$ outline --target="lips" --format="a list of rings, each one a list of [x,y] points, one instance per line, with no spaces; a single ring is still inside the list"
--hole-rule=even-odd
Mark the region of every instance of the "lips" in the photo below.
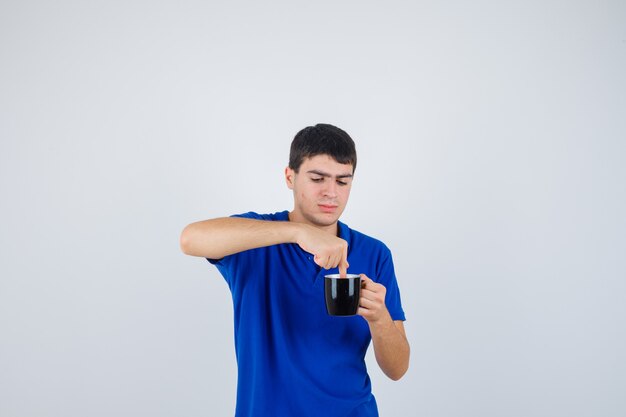
[[[331,205],[323,204],[319,204],[318,206],[322,212],[328,213],[332,213],[336,211],[337,207],[337,205]]]

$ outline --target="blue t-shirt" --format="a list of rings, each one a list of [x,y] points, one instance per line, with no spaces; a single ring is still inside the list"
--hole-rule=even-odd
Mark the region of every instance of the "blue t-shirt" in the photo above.
[[[338,273],[337,269],[325,270],[315,264],[312,255],[304,251],[296,244],[281,244],[244,251],[217,260],[207,259],[216,266],[228,284],[233,297],[235,346],[238,370],[236,417],[326,417],[379,416],[364,359],[371,337],[367,323],[361,316],[335,317],[327,315],[324,297],[324,275]],[[339,236],[348,242],[349,273],[363,273],[376,282],[383,284],[387,289],[385,302],[393,320],[405,320],[390,250],[381,242],[356,231],[339,221]],[[252,212],[235,216],[268,221],[289,221],[287,211],[261,215]]]

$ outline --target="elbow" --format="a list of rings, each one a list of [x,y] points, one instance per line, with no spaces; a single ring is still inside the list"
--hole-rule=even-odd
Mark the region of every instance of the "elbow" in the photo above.
[[[398,381],[405,375],[408,370],[408,364],[402,368],[387,373],[387,375],[390,379],[394,381]]]
[[[207,236],[210,233],[198,223],[193,223],[186,226],[181,233],[179,240],[179,245],[182,252],[187,255],[197,257],[220,259],[219,252],[216,254],[211,241]]]
[[[192,255],[192,241],[191,236],[190,225],[186,226],[181,233],[179,242],[181,251],[185,254],[188,255]]]
[[[390,377],[393,381],[399,381],[406,373],[408,369],[408,368],[398,373],[397,374]]]
[[[396,360],[393,366],[389,366],[388,368],[384,370],[385,375],[394,381],[399,381],[407,372],[409,367],[410,359],[410,348],[407,342],[406,347],[398,357],[396,357]]]

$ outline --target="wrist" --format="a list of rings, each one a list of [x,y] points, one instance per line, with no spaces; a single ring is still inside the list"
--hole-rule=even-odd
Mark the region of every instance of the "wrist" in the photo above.
[[[287,222],[286,224],[287,234],[287,238],[290,243],[300,244],[302,242],[304,233],[304,229],[306,225],[300,223],[292,222]]]
[[[367,322],[369,326],[372,331],[384,331],[389,328],[391,328],[395,326],[391,317],[386,307],[383,312],[381,312],[380,316],[373,318]]]

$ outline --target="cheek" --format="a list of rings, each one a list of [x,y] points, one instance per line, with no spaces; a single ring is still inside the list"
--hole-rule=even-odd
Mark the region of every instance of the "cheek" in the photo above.
[[[306,202],[310,199],[307,194],[307,193],[302,191],[299,193],[299,197],[300,201],[305,202]]]
[[[298,192],[299,197],[303,200],[311,200],[315,199],[318,192],[318,190],[313,187],[303,187],[299,189],[299,194]]]

